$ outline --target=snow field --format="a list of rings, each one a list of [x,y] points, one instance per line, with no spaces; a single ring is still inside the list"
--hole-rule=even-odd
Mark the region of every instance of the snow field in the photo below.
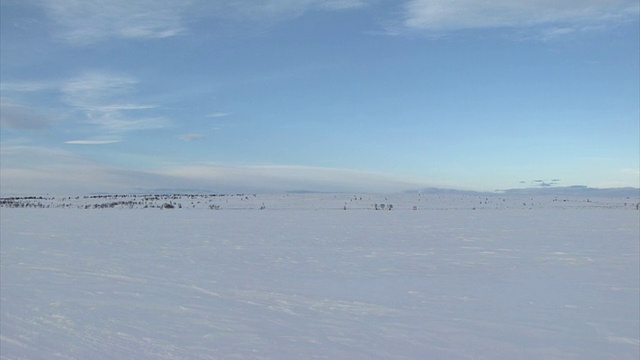
[[[395,202],[393,211],[321,209],[315,210],[273,205],[264,210],[210,211],[119,209],[2,209],[0,229],[1,261],[0,358],[5,359],[111,359],[115,358],[166,359],[392,359],[637,359],[640,355],[640,234],[638,212],[624,207],[555,208],[549,205],[540,210],[409,210],[413,204]]]

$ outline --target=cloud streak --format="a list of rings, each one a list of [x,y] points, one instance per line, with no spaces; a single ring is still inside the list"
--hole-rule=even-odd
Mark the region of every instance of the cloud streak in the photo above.
[[[116,143],[121,142],[121,140],[72,140],[68,141],[65,141],[65,144],[78,145],[104,145]]]
[[[59,0],[36,2],[42,5],[53,26],[53,32],[57,38],[74,45],[85,46],[112,39],[131,40],[149,40],[166,38],[189,34],[189,28],[199,21],[222,21],[226,23],[238,23],[253,24],[262,30],[262,25],[292,19],[313,11],[353,11],[380,0],[195,0],[108,0]],[[400,4],[402,17],[398,18],[395,12],[390,13],[388,18],[380,20],[388,25],[385,34],[398,34],[417,31],[432,33],[439,33],[470,29],[542,27],[539,35],[548,38],[561,36],[610,23],[638,18],[640,6],[636,0],[566,0],[562,1],[540,0],[515,1],[509,0],[463,0],[453,1],[431,0],[409,0]]]
[[[86,160],[68,151],[58,149],[33,146],[1,146],[0,151],[2,162],[2,170],[0,174],[0,181],[2,185],[2,196],[31,193],[36,194],[80,194],[94,192],[103,187],[108,189],[117,191],[124,190],[131,185],[115,174],[109,167]]]
[[[413,0],[406,3],[405,8],[405,17],[403,25],[408,29],[442,32],[471,29],[496,28],[519,28],[537,26],[551,27],[558,34],[571,32],[576,29],[612,22],[622,21],[637,18],[640,6],[636,0],[574,0],[560,1],[538,0],[519,1],[503,0],[469,0],[451,1],[429,0]]]
[[[134,103],[125,100],[135,95],[135,86],[139,83],[135,78],[126,75],[100,71],[90,71],[81,74],[64,82],[61,86],[62,98],[64,102],[85,114],[87,122],[111,133],[117,133],[162,128],[169,124],[165,118],[140,116],[140,111],[155,109],[154,105]]]
[[[221,0],[214,1],[202,0],[107,0],[59,0],[39,2],[44,8],[47,15],[54,25],[55,36],[65,42],[73,45],[84,46],[111,39],[137,40],[144,39],[160,39],[181,35],[189,32],[189,26],[195,19],[214,18],[239,21],[270,22],[297,17],[308,11],[316,10],[331,11],[341,11],[365,7],[369,1],[363,0]]]
[[[111,107],[111,110],[121,110],[135,108],[139,108],[139,105],[126,104],[120,108],[110,103],[126,95],[133,93],[134,87],[138,82],[136,79],[126,75],[100,71],[88,71],[66,81],[62,84],[60,89],[63,94],[64,101],[73,106],[84,108],[91,110],[104,110],[107,105]]]
[[[184,134],[179,136],[179,139],[183,141],[188,142],[198,141],[204,139],[205,136],[201,134],[197,134],[191,133],[189,134]]]
[[[51,92],[54,96],[58,95],[59,103],[54,106],[64,108],[65,115],[68,119],[80,116],[78,120],[87,124],[95,126],[101,131],[111,134],[120,134],[128,132],[163,128],[170,125],[170,121],[163,117],[155,116],[149,116],[149,111],[158,108],[153,104],[136,102],[137,91],[138,80],[126,74],[97,70],[83,72],[76,76],[68,79],[55,82],[17,82],[2,85],[2,91],[7,94],[28,100],[32,98],[36,99],[44,92]],[[32,130],[46,127],[52,121],[27,105],[18,104],[7,98],[2,99],[1,125],[3,129],[24,130]]]
[[[42,82],[34,81],[25,81],[21,82],[0,83],[0,91],[4,92],[15,93],[25,93],[56,89],[58,86],[55,82],[51,82],[41,81]]]
[[[60,0],[56,1],[43,1],[42,3],[49,17],[56,25],[56,36],[69,44],[86,45],[112,38],[131,39],[155,39],[175,36],[186,31],[183,18],[189,6],[194,1],[154,0],[138,0],[134,1],[122,0],[112,0],[108,1],[96,0]]]
[[[297,17],[309,11],[342,11],[356,9],[367,6],[371,1],[363,0],[228,0],[218,1],[209,7],[210,11],[209,16],[231,18],[242,21],[278,21]]]
[[[217,113],[213,113],[207,116],[209,118],[215,118],[213,119],[219,118],[226,117],[232,114],[232,113],[219,112]]]
[[[2,158],[2,170],[0,174],[3,196],[20,195],[55,194],[59,195],[86,194],[97,192],[131,193],[162,188],[183,189],[196,189],[213,192],[238,192],[271,193],[298,190],[308,190],[334,192],[391,192],[423,187],[427,184],[379,173],[341,169],[301,166],[254,165],[230,166],[203,164],[196,164],[176,166],[166,166],[150,171],[137,171],[117,168],[87,160],[67,150],[29,146],[3,146],[0,150]],[[97,145],[98,141],[86,140],[76,140],[75,145]]]

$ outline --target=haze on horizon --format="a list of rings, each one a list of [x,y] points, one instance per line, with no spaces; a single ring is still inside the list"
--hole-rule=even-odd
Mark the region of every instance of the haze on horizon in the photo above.
[[[636,0],[530,1],[474,0],[446,2],[431,0],[331,0],[153,1],[95,0],[7,1],[0,2],[0,189],[3,196],[11,194],[134,192],[156,189],[195,189],[217,191],[357,191],[388,192],[434,187],[488,191],[517,188],[582,185],[597,188],[640,187],[640,5]]]

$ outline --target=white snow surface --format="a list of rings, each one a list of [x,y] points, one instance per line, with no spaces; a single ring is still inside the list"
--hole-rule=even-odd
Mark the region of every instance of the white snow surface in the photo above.
[[[138,204],[95,210],[90,204],[111,200],[83,198],[37,200],[50,208],[0,208],[0,359],[634,359],[640,358],[640,222],[635,199],[502,198],[481,196],[300,194],[199,197],[179,196],[170,200],[182,207],[162,210]],[[373,204],[393,204],[393,211],[374,211]],[[208,209],[215,202],[221,210]]]

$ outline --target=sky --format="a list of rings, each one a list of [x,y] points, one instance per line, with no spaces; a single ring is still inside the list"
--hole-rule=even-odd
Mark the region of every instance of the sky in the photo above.
[[[487,191],[543,186],[640,187],[640,3],[636,0],[463,0],[457,1],[421,0],[1,0],[0,5],[0,191],[3,196],[22,194],[83,194],[105,192],[153,192],[158,190],[229,192],[330,191],[391,192],[431,187]]]

